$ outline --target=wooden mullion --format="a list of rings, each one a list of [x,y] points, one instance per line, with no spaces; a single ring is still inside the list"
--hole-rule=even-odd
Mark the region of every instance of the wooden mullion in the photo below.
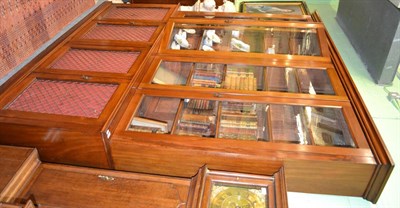
[[[179,121],[182,116],[183,112],[184,99],[181,99],[175,118],[173,122],[172,128],[170,134],[174,134],[178,133],[176,132],[177,130],[177,126]]]
[[[215,123],[216,127],[215,134],[214,138],[219,138],[220,126],[221,121],[222,109],[222,102],[224,101],[216,101],[218,104],[218,106],[216,118],[216,125]]]
[[[320,48],[321,56],[326,57],[330,57],[331,55],[328,47],[326,34],[325,29],[326,28],[319,28],[317,29],[319,48]]]
[[[196,67],[195,64],[196,63],[193,63],[189,73],[188,78],[186,82],[186,86],[190,86],[193,80],[193,76],[195,72],[196,69],[194,68]]]

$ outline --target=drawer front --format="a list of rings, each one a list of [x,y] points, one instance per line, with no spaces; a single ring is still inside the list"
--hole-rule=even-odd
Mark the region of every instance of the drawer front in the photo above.
[[[107,171],[92,169],[48,164],[44,164],[38,173],[36,179],[21,198],[25,200],[33,196],[36,203],[44,206],[71,207],[99,207],[100,204],[103,207],[152,207],[156,208],[163,207],[169,207],[173,208],[180,207],[184,207],[188,196],[190,181],[189,179],[177,179],[133,173],[124,173],[113,171]]]

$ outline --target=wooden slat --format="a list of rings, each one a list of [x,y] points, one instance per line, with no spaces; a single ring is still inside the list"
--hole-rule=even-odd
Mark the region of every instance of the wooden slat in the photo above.
[[[190,182],[190,179],[180,179],[158,176],[102,170],[49,164],[43,164],[31,186],[25,190],[25,192],[19,196],[22,202],[34,196],[35,203],[45,207],[80,207],[85,208],[102,206],[103,207],[142,207],[150,208],[169,207],[174,208],[185,204],[187,200]]]
[[[38,157],[38,152],[34,149],[29,149],[30,154],[26,158],[18,169],[14,174],[12,178],[8,183],[2,190],[0,193],[0,202],[12,203],[19,197],[17,197],[20,192],[30,181],[40,164],[40,161]],[[5,167],[7,171],[9,166],[12,171],[13,164],[4,164],[8,166],[0,166]],[[19,150],[12,149],[8,152],[18,153]],[[23,155],[15,155],[18,157]]]

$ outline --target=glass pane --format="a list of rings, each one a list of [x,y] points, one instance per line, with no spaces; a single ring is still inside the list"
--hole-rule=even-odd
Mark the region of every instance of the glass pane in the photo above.
[[[217,101],[206,100],[190,99],[185,99],[184,102],[181,116],[178,122],[177,127],[175,134],[182,135],[198,136],[207,137],[215,137],[216,125],[216,120],[218,105]]]
[[[193,63],[181,62],[174,62],[162,61],[160,64],[152,81],[152,83],[156,84],[175,85],[185,85],[186,83],[192,67]]]
[[[216,88],[220,88],[221,86],[222,79],[224,67],[224,65],[222,64],[202,63],[196,63],[195,65],[195,69],[193,74],[191,82],[191,86],[203,87]]]
[[[268,84],[268,90],[271,91],[288,92],[292,92],[296,93],[299,92],[296,77],[296,70],[292,68],[286,68],[268,67],[267,73],[268,77],[267,86]]]
[[[310,107],[282,105],[270,105],[272,141],[277,142],[286,142],[302,144],[312,144],[322,146],[331,146],[352,147],[356,147],[353,141],[341,109],[335,108]]]
[[[332,108],[310,107],[305,107],[305,113],[308,126],[311,132],[312,137],[316,145],[325,146],[334,146],[351,147],[355,147],[354,143],[349,132],[348,127],[344,119],[341,109]]]
[[[140,106],[132,120],[128,129],[128,130],[133,131],[145,132],[158,133],[167,133],[171,132],[172,127],[178,108],[181,99],[175,98],[151,97],[145,97],[142,101]]]
[[[267,67],[267,81],[268,85],[267,90],[271,91],[288,92],[298,93],[317,94],[321,94],[334,95],[335,93],[333,89],[328,75],[326,70],[312,69],[303,69],[287,68],[271,67]]]
[[[247,90],[254,91],[259,90],[263,90],[264,86],[264,72],[263,67],[252,66],[246,65],[227,65],[227,68],[224,83],[224,88],[226,89]]]
[[[271,54],[282,54],[301,55],[316,56],[320,56],[320,47],[319,49],[317,34],[315,29],[308,29],[286,28],[269,28],[265,34],[265,43],[266,53]]]
[[[333,89],[329,78],[326,71],[325,70],[309,69],[298,69],[297,72],[299,79],[301,91],[302,93],[317,94],[325,94],[334,95],[335,93]]]
[[[304,115],[304,110],[302,106],[277,105],[270,105],[271,133],[272,131],[272,141],[277,142],[281,142],[301,144],[311,144],[309,135]]]
[[[297,55],[320,56],[320,49],[317,34],[315,29],[288,28],[268,27],[213,25],[203,25],[177,24],[173,30],[169,46],[172,50],[192,50],[215,51],[248,52],[274,54],[288,54]]]
[[[266,18],[259,18],[259,20],[264,21],[289,21],[294,22],[292,21],[306,22],[309,20],[305,19],[293,19],[289,18],[291,19],[287,18],[272,18],[268,17]]]
[[[243,4],[243,10],[247,13],[253,13],[272,14],[276,14],[295,15],[302,15],[304,14],[302,6],[298,3],[282,2],[247,2]]]
[[[213,208],[243,208],[247,207],[252,208],[250,207],[259,208],[268,208],[268,187],[233,184],[213,183],[211,190],[211,195],[208,207]]]
[[[219,129],[218,138],[224,138],[246,140],[259,140],[268,141],[268,135],[266,127],[266,104],[239,103],[237,102],[223,102],[222,105],[221,116],[219,125]]]

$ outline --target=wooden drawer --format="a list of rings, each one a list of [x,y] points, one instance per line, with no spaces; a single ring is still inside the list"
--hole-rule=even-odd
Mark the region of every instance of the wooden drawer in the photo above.
[[[31,208],[36,206],[43,207],[98,207],[100,203],[104,207],[169,207],[173,208],[178,207],[184,207],[187,201],[191,180],[187,178],[176,178],[133,173],[129,173],[105,170],[59,165],[45,163],[41,164],[36,149],[8,146],[0,146],[0,207],[14,208],[21,207]]]
[[[31,199],[36,204],[41,206],[58,207],[99,207],[100,204],[103,207],[168,207],[175,208],[185,204],[188,196],[190,183],[190,179],[181,179],[132,173],[127,173],[112,171],[77,167],[48,164],[43,164],[36,173],[34,179],[18,198],[20,200],[15,203],[23,203],[27,200]]]
[[[257,175],[222,171],[210,170],[205,166],[201,167],[194,175],[184,178],[145,174],[114,171],[46,163],[41,164],[36,150],[32,149],[6,146],[0,146],[0,154],[4,157],[0,158],[1,171],[0,169],[0,177],[3,190],[0,196],[0,208],[11,208],[60,207],[81,207],[85,208],[102,206],[106,207],[181,208],[197,208],[213,206],[223,207],[227,204],[235,204],[244,207],[252,203],[258,203],[256,207],[287,208],[286,185],[282,166],[271,167],[271,172],[267,175]]]

